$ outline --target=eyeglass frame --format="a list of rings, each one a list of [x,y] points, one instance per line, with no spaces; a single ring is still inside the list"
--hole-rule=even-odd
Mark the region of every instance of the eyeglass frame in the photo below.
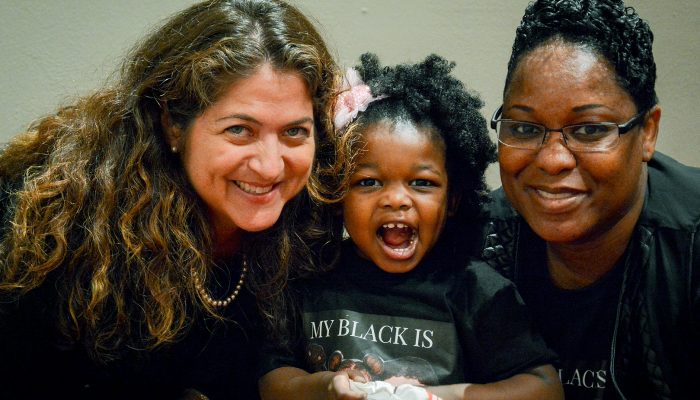
[[[613,125],[617,127],[618,133],[618,138],[622,135],[627,133],[639,124],[643,119],[648,110],[641,111],[626,122],[619,124],[612,122],[586,123],[580,124],[573,124],[564,126],[558,129],[551,129],[542,124],[525,121],[499,118],[502,114],[503,104],[492,114],[490,126],[497,134],[498,141],[504,145],[510,147],[525,150],[539,150],[545,142],[550,132],[561,132],[565,147],[571,151],[586,152],[603,152],[611,149],[615,147],[619,141],[617,141],[610,148],[595,150],[580,150],[582,149],[573,150],[568,147],[567,135],[564,134],[563,129],[574,126],[597,125]],[[536,148],[526,148],[513,146],[500,140],[500,132],[496,129],[499,121],[507,121],[520,122],[537,126],[540,126],[545,129],[542,135],[542,140]]]

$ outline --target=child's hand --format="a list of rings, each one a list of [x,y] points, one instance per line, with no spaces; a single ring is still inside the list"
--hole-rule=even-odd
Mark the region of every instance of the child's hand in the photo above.
[[[367,399],[372,400],[441,400],[441,398],[426,390],[425,388],[409,384],[403,384],[395,386],[385,381],[374,381],[366,383],[360,383],[350,382],[351,388],[365,392],[368,396]]]
[[[351,380],[364,382],[366,380],[361,375],[353,374],[352,378],[345,370],[343,372],[335,374],[332,378],[328,388],[328,400],[362,400],[368,398],[365,393],[353,390],[350,386]]]

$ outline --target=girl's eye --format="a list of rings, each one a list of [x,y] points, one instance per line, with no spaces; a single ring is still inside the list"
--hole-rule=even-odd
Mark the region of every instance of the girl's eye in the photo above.
[[[379,181],[375,179],[370,178],[366,178],[360,180],[356,182],[356,185],[362,187],[368,187],[379,186]]]
[[[422,187],[433,186],[437,186],[435,183],[429,180],[425,179],[417,179],[410,182],[411,187],[412,186],[418,186]]]
[[[286,131],[286,134],[291,137],[310,137],[309,132],[310,131],[305,128],[299,127],[293,127],[295,128],[291,128]]]

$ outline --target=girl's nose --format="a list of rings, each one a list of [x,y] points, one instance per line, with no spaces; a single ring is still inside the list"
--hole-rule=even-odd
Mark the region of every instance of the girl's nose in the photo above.
[[[389,208],[395,210],[405,210],[410,209],[412,205],[412,201],[410,196],[406,188],[399,184],[389,185],[390,186],[385,187],[385,195],[383,196],[381,206],[384,208]]]

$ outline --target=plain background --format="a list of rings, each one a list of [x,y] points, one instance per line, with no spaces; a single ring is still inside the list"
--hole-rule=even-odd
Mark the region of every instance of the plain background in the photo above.
[[[171,14],[193,3],[185,0],[0,0],[0,142],[7,141],[37,117],[52,112],[59,104],[69,104],[75,97],[98,88],[107,82],[125,53],[137,40]],[[290,0],[314,21],[341,65],[345,67],[355,65],[360,54],[369,51],[377,53],[384,64],[421,61],[429,53],[436,53],[456,62],[455,75],[474,91],[480,94],[485,103],[483,114],[488,118],[500,103],[507,62],[515,30],[529,0]],[[641,16],[648,21],[655,35],[654,52],[657,64],[657,92],[663,109],[660,135],[657,148],[687,164],[700,167],[700,116],[697,110],[700,88],[700,0],[628,0],[627,5],[635,7]],[[486,179],[492,188],[500,186],[497,166],[491,166]]]

